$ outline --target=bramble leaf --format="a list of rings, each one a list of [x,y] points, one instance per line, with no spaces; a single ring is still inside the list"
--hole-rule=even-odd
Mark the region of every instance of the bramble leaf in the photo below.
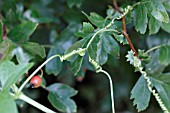
[[[133,105],[137,105],[137,108],[138,112],[142,111],[146,109],[148,107],[151,95],[151,93],[148,89],[146,81],[143,76],[141,76],[133,88],[131,92],[131,96],[130,99],[134,99],[133,104]]]
[[[76,7],[80,7],[82,4],[83,0],[67,0],[67,4],[69,7],[70,8],[71,8],[76,5]]]
[[[77,107],[75,103],[72,99],[70,99],[71,97],[77,94],[77,91],[70,87],[70,86],[63,84],[59,83],[55,83],[55,84],[48,86],[48,89],[50,92],[48,96],[48,98],[51,104],[57,109],[62,112],[70,113],[75,112],[77,111]]]
[[[160,51],[159,60],[162,64],[167,65],[170,63],[170,45],[163,45],[165,46],[161,46]]]
[[[76,60],[73,61],[71,65],[71,69],[74,73],[74,75],[78,75],[77,74],[79,71],[81,67],[83,61],[83,57],[82,56],[78,56],[76,59]]]
[[[0,92],[0,101],[1,99],[0,103],[1,109],[0,108],[0,113],[18,113],[17,107],[15,102],[13,98],[11,96],[8,91],[4,91]]]
[[[63,63],[61,62],[59,57],[57,57],[53,59],[46,64],[45,69],[48,74],[54,74],[56,76],[59,74],[62,69],[62,67]],[[56,54],[62,54],[63,52],[63,48],[62,50],[61,46],[57,45],[55,47],[51,48],[47,56],[47,59]]]
[[[126,38],[121,34],[122,35],[114,34],[113,34],[116,40],[122,44],[124,45],[129,43],[128,42]]]
[[[94,31],[94,27],[89,23],[85,22],[83,22],[83,30],[81,30],[85,33],[90,33]]]
[[[31,35],[35,30],[38,24],[35,23],[31,21],[25,21],[27,22],[22,22],[24,23],[20,24],[12,29],[9,33],[8,35],[9,39],[13,40],[12,41],[17,43],[24,42],[28,41],[28,40]]]
[[[161,23],[161,22],[157,20],[152,16],[150,16],[149,23],[149,34],[152,35],[150,34],[155,34],[159,31]]]
[[[32,56],[36,56],[37,55],[41,57],[41,58],[45,58],[46,56],[45,50],[43,46],[41,46],[37,43],[31,42],[27,42],[22,44],[23,49],[25,49],[25,51],[29,52]]]
[[[156,89],[163,103],[167,108],[170,112],[170,105],[169,107],[170,103],[170,93],[169,89],[170,85],[168,85],[165,81],[161,81],[165,79],[160,78],[162,79],[156,78],[154,78],[154,75],[152,79],[153,85]],[[170,80],[170,75],[168,78],[164,77],[169,80]],[[161,75],[159,76],[168,76],[163,74]]]
[[[5,39],[0,45],[0,62],[4,61],[5,60],[9,60],[13,57],[12,52],[13,48],[14,50],[14,45],[13,44],[9,39]]]
[[[154,7],[152,10],[151,15],[152,13],[152,17],[153,16],[158,20],[162,22],[168,23],[169,22],[169,18],[168,13],[167,13],[165,8],[162,3],[162,1],[158,0],[151,0],[151,2]]]
[[[136,31],[138,31],[142,34],[144,34],[146,31],[148,18],[147,20],[147,9],[145,5],[144,4],[140,4],[142,5],[137,6],[136,11],[137,15],[136,16],[136,20],[135,27]]]
[[[20,65],[15,65],[13,62],[9,61],[5,61],[1,63],[0,64],[0,73],[1,71],[0,76],[0,81],[2,86],[2,90],[9,90],[10,86],[15,83],[16,83],[20,76],[21,76],[29,70],[33,65],[32,63],[28,64],[29,63],[18,64]],[[10,69],[10,71],[6,71],[8,70]]]
[[[170,22],[168,23],[162,23],[161,28],[165,31],[169,33],[170,33]]]
[[[89,21],[97,27],[101,28],[105,25],[105,21],[104,18],[96,13],[90,13],[90,16],[88,16],[88,15],[84,13],[85,15],[89,20]]]
[[[84,47],[85,43],[86,45],[87,39],[83,38],[85,39],[82,39],[76,42],[72,45],[65,51],[65,55],[73,51],[74,50],[78,50],[76,49]],[[70,61],[74,61],[78,56],[78,54],[76,54],[71,57],[66,60]]]

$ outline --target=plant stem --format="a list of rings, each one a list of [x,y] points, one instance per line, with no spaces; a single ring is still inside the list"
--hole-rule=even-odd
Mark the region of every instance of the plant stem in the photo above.
[[[18,91],[18,93],[20,93],[24,87],[36,73],[44,66],[51,60],[54,58],[59,57],[61,58],[61,56],[57,54],[53,56],[52,56],[48,59],[35,70],[24,82],[20,87]]]
[[[127,33],[125,33],[127,32],[123,30],[122,32],[123,34],[126,38],[128,42],[130,47],[135,54],[135,56],[138,56],[138,54],[133,45]]]
[[[152,51],[156,49],[158,49],[162,46],[160,45],[158,46],[156,46],[150,49],[145,52],[147,54]]]
[[[28,97],[22,93],[21,93],[18,98],[28,103],[41,110],[45,112],[46,113],[58,113],[54,111],[53,111],[50,109],[44,106],[39,103]]]
[[[109,80],[110,86],[111,97],[112,109],[112,113],[115,113],[114,98],[113,89],[113,83],[110,75],[105,71],[101,69],[96,72],[99,73],[100,72],[105,74],[105,76],[106,74]]]
[[[138,54],[133,45],[127,33],[126,25],[125,20],[125,16],[123,16],[122,19],[122,33],[125,37],[127,40],[129,44],[131,49],[135,52],[135,56],[138,56]],[[121,9],[118,7],[117,2],[116,0],[113,0],[113,4],[115,9],[120,13],[123,14],[123,10],[122,12]]]

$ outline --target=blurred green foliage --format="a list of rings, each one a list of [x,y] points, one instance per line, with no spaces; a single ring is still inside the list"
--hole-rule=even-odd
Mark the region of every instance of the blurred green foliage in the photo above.
[[[88,40],[93,34],[95,28],[100,28],[106,25],[110,21],[106,21],[104,17],[113,18],[108,15],[113,13],[112,0],[0,0],[0,11],[2,23],[0,19],[0,37],[5,38],[2,33],[4,24],[6,26],[7,36],[10,40],[6,40],[2,42],[0,38],[0,62],[10,58],[16,63],[22,64],[24,62],[28,63],[31,61],[35,63],[35,67],[31,71],[34,69],[46,59],[55,54],[64,54],[68,53],[76,48],[85,46]],[[86,54],[84,58],[75,55],[73,58],[67,59],[72,62],[65,61],[61,63],[58,57],[51,61],[43,68],[47,86],[57,82],[67,84],[68,86],[62,86],[67,90],[72,91],[69,95],[68,91],[66,97],[70,98],[58,109],[63,112],[67,108],[74,111],[76,105],[71,106],[70,104],[75,104],[70,97],[75,96],[73,98],[77,106],[77,113],[110,113],[111,107],[109,84],[108,79],[102,74],[96,74],[94,71],[94,67],[88,62]],[[89,53],[92,58],[97,58],[98,63],[103,65],[103,68],[109,72],[113,79],[114,83],[115,104],[117,113],[136,113],[137,111],[133,106],[133,102],[130,98],[130,93],[140,75],[139,73],[134,73],[133,69],[126,60],[125,56],[130,49],[126,41],[122,35],[118,34],[114,34],[115,39],[112,38],[111,34],[107,33],[101,33],[100,45],[91,44],[89,48],[100,49],[101,53],[95,54],[89,50]],[[162,23],[159,21],[168,22],[167,18],[163,18],[156,20],[155,13],[159,13],[156,11],[152,13],[146,11],[147,6],[141,5],[140,7],[136,7],[132,13],[128,14],[126,20],[128,33],[135,47],[141,49],[148,49],[160,44],[169,43],[170,23]],[[62,98],[56,97],[64,94],[58,94],[52,91],[49,95],[47,91],[41,88],[37,90],[28,87],[24,89],[24,93],[46,106],[52,109],[55,109],[50,104],[48,100],[53,101],[56,99],[66,101]],[[20,113],[25,113],[25,110],[30,113],[40,113],[40,111],[18,100],[17,102]],[[157,71],[163,71],[165,67],[162,66],[151,62],[146,66],[149,74],[153,75]],[[161,112],[159,107],[153,97],[147,110],[141,113]],[[138,2],[138,0],[120,0],[118,2],[119,6],[124,7]],[[166,51],[170,46],[163,46],[160,51],[165,55],[161,56],[170,56]],[[121,31],[121,21],[115,21],[116,26],[111,26]],[[169,63],[169,59],[159,57],[162,63]],[[164,7],[161,13],[168,16],[170,10],[165,11]],[[153,55],[153,60],[158,60],[158,55]],[[170,5],[168,1],[165,6],[168,10]],[[75,97],[76,91],[70,87],[71,86],[78,90],[78,93]],[[168,72],[170,68],[166,67],[165,71]],[[75,58],[77,58],[79,62],[74,62]],[[138,82],[144,81],[141,77]],[[155,85],[160,89],[161,85]],[[61,84],[54,84],[59,87]],[[108,41],[103,39],[107,37]],[[118,44],[117,41],[124,44]],[[19,86],[23,81],[21,79]],[[1,56],[1,52],[3,52],[3,56]],[[85,16],[82,11],[86,13]],[[53,104],[59,104],[54,102],[53,102]],[[81,71],[77,70],[78,67]],[[156,84],[157,80],[153,83]],[[113,48],[112,45],[116,45]],[[149,68],[153,68],[150,71]],[[75,77],[74,74],[78,74]],[[90,22],[94,25],[93,27]],[[21,78],[25,79],[26,77]]]

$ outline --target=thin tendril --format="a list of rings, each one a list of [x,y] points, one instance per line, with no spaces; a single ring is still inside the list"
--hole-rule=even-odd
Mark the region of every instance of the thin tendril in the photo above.
[[[109,80],[110,86],[111,99],[112,109],[112,113],[115,113],[114,98],[113,89],[113,83],[111,77],[106,71],[102,70],[98,70],[97,73],[99,73],[100,72],[105,74],[105,76],[106,74]]]
[[[110,88],[111,96],[112,112],[113,113],[115,113],[114,100],[113,87],[113,83],[111,77],[106,71],[102,70],[102,67],[94,60],[90,58],[92,57],[89,57],[89,61],[95,68],[97,73],[99,73],[100,72],[105,74],[105,76],[106,74],[109,79]]]

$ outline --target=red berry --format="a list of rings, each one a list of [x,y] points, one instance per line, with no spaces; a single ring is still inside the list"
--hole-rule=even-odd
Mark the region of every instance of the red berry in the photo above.
[[[35,76],[31,78],[33,79],[30,80],[30,84],[31,83],[33,88],[39,88],[37,87],[41,86],[42,82],[42,78],[39,76]]]

